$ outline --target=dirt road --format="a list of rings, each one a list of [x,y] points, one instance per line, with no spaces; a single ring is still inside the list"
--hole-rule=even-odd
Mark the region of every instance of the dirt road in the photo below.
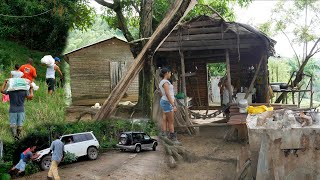
[[[178,166],[174,169],[169,169],[167,166],[165,157],[163,147],[159,146],[156,151],[145,151],[140,153],[136,153],[113,151],[105,153],[100,155],[97,160],[93,161],[84,160],[73,164],[61,166],[59,170],[59,173],[62,180],[128,180],[140,179],[161,180],[227,180],[234,179],[236,168],[237,156],[239,155],[242,144],[233,142],[227,142],[222,138],[227,130],[225,127],[202,127],[198,136],[179,135],[179,138],[183,145],[185,147],[190,151],[195,153],[197,157],[196,162],[191,163],[183,162],[179,162]],[[47,171],[45,171],[20,179],[27,180],[42,180],[46,179]]]
[[[113,151],[101,154],[100,155],[97,160],[91,161],[86,160],[71,164],[59,167],[59,175],[62,180],[77,180],[81,179],[86,180],[124,179],[163,179],[157,175],[165,174],[160,171],[165,169],[164,154],[162,148],[158,147],[157,151],[146,151],[139,153]],[[20,178],[22,180],[40,180],[46,179],[47,171],[44,171],[33,175]]]

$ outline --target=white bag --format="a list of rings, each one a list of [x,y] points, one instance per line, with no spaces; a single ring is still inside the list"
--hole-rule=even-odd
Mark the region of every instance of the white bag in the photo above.
[[[41,63],[44,64],[48,65],[46,66],[50,66],[54,65],[55,61],[53,57],[50,55],[46,55],[41,59]]]
[[[10,78],[7,83],[7,91],[11,91],[24,90],[29,90],[30,88],[30,80],[23,78]]]

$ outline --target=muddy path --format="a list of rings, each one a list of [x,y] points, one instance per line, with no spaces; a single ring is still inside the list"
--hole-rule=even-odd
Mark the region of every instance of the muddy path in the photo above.
[[[60,166],[59,171],[60,178],[63,180],[77,180],[81,179],[86,180],[94,180],[117,179],[158,179],[158,173],[163,174],[162,170],[165,171],[164,155],[161,146],[155,151],[145,151],[138,153],[126,152],[112,151],[105,153],[99,155],[98,159],[93,161],[84,160],[72,164]],[[37,173],[30,176],[26,176],[18,179],[22,180],[41,180],[46,179],[47,175],[47,171],[43,171],[38,173]]]

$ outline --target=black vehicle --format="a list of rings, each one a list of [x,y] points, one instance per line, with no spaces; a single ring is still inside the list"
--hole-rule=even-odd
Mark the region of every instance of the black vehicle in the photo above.
[[[134,151],[138,153],[142,150],[151,150],[156,151],[157,144],[158,146],[157,140],[153,139],[147,134],[143,132],[124,132],[120,135],[119,142],[116,146],[122,151],[129,150]]]

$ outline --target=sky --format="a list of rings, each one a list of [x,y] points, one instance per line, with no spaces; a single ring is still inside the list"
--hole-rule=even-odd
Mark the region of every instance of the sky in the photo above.
[[[237,22],[243,23],[251,25],[255,27],[258,25],[263,23],[269,20],[271,16],[271,12],[273,8],[277,2],[276,0],[255,0],[246,8],[241,8],[237,6],[233,9],[235,9],[236,19]],[[284,57],[291,57],[295,54],[294,53],[288,41],[284,35],[280,34],[271,38],[277,41],[277,42],[275,46],[276,54],[277,56]],[[90,0],[90,5],[96,9],[97,13],[101,12],[101,8],[102,6],[97,3],[93,0]],[[302,55],[302,47],[296,46],[295,47],[296,50],[299,55]],[[320,53],[319,53],[315,56],[320,59]],[[104,0],[106,1],[113,2],[110,0]]]

